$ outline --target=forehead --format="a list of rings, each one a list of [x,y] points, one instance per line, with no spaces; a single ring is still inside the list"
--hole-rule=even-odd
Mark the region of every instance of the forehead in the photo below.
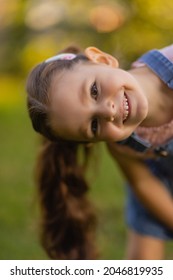
[[[52,102],[53,105],[54,101],[58,99],[60,105],[64,103],[65,100],[71,99],[75,99],[77,94],[78,95],[81,91],[81,87],[85,81],[89,78],[89,74],[91,73],[91,64],[87,63],[78,63],[69,69],[66,69],[62,70],[62,72],[55,74],[52,80],[51,90],[50,94],[50,98]]]
[[[78,89],[84,81],[88,80],[88,81],[93,78],[93,75],[103,75],[105,70],[106,65],[101,64],[97,64],[90,61],[82,61],[80,62],[75,64],[69,69],[65,69],[63,70],[59,73],[55,73],[55,74],[52,80],[51,91],[51,99],[55,99],[53,98],[60,93],[62,98],[62,96],[65,91],[70,89],[70,92],[76,91],[77,87]],[[53,93],[56,92],[56,95]]]
[[[84,91],[87,84],[87,80],[86,77],[91,73],[90,69],[92,68],[90,64],[86,63],[83,64],[79,63],[72,68],[67,70],[63,70],[60,74],[56,74],[53,79],[50,94],[51,118],[51,122],[55,131],[59,136],[67,139],[76,140],[76,139],[83,140],[79,132],[81,127],[82,123],[86,121],[87,110],[83,105],[81,100],[81,96]]]
[[[91,71],[93,64],[87,61],[88,62],[84,62],[82,61],[75,64],[70,68],[64,69],[58,73],[55,73],[52,80],[51,89],[52,94],[56,88],[59,92],[63,91],[62,92],[69,87],[73,86],[74,87],[75,85],[78,86],[77,82],[79,82],[82,78],[85,75]],[[53,99],[53,94],[52,97]]]

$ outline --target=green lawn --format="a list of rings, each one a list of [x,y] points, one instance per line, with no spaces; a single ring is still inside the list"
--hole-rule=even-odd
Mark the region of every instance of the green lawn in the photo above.
[[[23,107],[5,108],[1,108],[0,113],[1,144],[0,171],[0,259],[42,259],[46,257],[39,244],[37,233],[37,203],[35,199],[35,188],[33,178],[33,173],[34,165],[38,144],[38,140],[32,129],[23,103]],[[91,197],[98,212],[98,219],[99,223],[98,232],[98,243],[104,259],[114,258],[119,258],[123,257],[124,237],[123,211],[122,206],[123,201],[122,191],[118,182],[120,177],[117,178],[115,167],[111,168],[112,163],[107,156],[102,144],[97,153],[98,160],[102,162],[96,170],[96,175],[92,175],[91,181],[92,181]],[[113,177],[110,170],[113,170]]]
[[[19,87],[17,82],[12,80],[5,88],[6,91],[3,97],[0,92],[0,129],[1,133],[0,146],[0,259],[46,259],[47,257],[39,244],[37,224],[37,202],[35,199],[35,188],[33,178],[33,173],[34,165],[38,143],[38,139],[32,130],[25,107],[25,101],[22,95],[18,98],[14,98],[14,93],[16,95],[24,89],[21,85]],[[123,259],[126,242],[126,228],[124,220],[124,199],[123,180],[117,168],[108,156],[103,145],[100,145],[97,155],[99,166],[94,176],[92,176],[92,187],[90,196],[95,205],[98,216],[99,223],[97,233],[97,241],[101,254],[101,259]],[[173,259],[173,246],[168,243],[167,250],[167,258]],[[13,97],[10,91],[13,90]],[[7,96],[6,100],[4,96]]]

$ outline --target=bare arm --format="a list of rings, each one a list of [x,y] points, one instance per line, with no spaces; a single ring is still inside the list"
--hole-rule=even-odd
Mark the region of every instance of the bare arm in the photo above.
[[[167,190],[162,182],[152,174],[145,164],[141,158],[137,158],[128,156],[124,154],[124,155],[117,149],[115,144],[109,144],[108,148],[111,154],[117,162],[122,170],[125,176],[131,185],[135,193],[138,197],[142,204],[157,218],[171,229],[173,230],[173,199],[170,194]]]

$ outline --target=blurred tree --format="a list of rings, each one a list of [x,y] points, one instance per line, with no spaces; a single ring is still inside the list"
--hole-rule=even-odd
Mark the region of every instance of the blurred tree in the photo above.
[[[159,0],[120,0],[51,0],[0,0],[0,42],[0,61],[1,59],[0,71],[22,75],[26,75],[29,69],[32,65],[72,43],[78,44],[82,47],[90,45],[95,45],[108,52],[118,55],[124,65],[128,65],[134,58],[150,48],[163,46],[172,42],[172,35],[173,19],[172,15],[173,7],[173,2],[168,0],[163,1]]]

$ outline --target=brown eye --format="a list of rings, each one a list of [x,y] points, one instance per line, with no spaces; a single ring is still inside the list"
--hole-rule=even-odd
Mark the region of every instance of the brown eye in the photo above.
[[[94,136],[97,134],[98,128],[98,120],[99,119],[95,118],[91,121],[91,130]]]
[[[94,82],[91,87],[91,97],[96,100],[97,100],[98,94],[98,90],[96,82]]]

